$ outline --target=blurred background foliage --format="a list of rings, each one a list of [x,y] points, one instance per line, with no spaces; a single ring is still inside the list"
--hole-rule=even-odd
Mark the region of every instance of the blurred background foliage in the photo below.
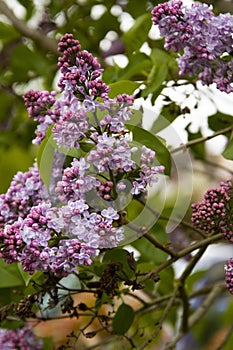
[[[32,164],[36,154],[36,148],[30,143],[34,137],[35,123],[29,118],[21,96],[29,89],[44,90],[56,90],[57,72],[57,42],[63,33],[72,33],[80,41],[82,48],[96,55],[104,69],[103,80],[108,84],[129,80],[140,82],[140,89],[136,89],[136,96],[146,100],[149,96],[153,106],[168,81],[173,81],[174,90],[180,86],[175,83],[179,78],[174,54],[163,49],[164,42],[152,28],[150,13],[154,6],[163,1],[131,0],[98,0],[45,0],[41,1],[17,0],[0,0],[0,163],[0,193],[6,191],[13,175],[19,170],[25,171]],[[206,317],[183,342],[179,349],[187,349],[187,343],[190,349],[210,349],[215,335],[215,345],[219,341],[216,336],[224,337],[232,320],[232,305],[229,301],[229,297],[224,294],[221,304],[213,306]],[[202,188],[210,186],[210,181],[218,181],[225,170],[221,167],[220,174],[216,169],[213,160],[208,158],[204,144],[194,145],[189,148],[192,156],[200,161],[198,168],[198,186]],[[147,271],[166,260],[166,254],[152,245],[143,237],[131,245],[139,252],[138,269],[142,272]],[[165,104],[161,115],[151,127],[151,132],[156,133],[166,127],[165,117],[168,123],[174,122],[178,116],[191,112],[187,106],[177,103],[164,93]],[[173,288],[174,271],[172,267],[162,272],[156,292],[152,281],[147,281],[145,292],[151,301],[155,295],[165,296],[168,290]],[[136,323],[132,332],[138,332],[138,339],[149,336],[153,330],[154,324],[161,316],[161,309],[156,307],[149,317],[146,310],[141,322],[141,334]],[[13,268],[7,279],[6,286],[2,285],[2,303],[6,304],[13,298],[9,280],[13,276],[14,286],[23,289],[24,281],[19,273]],[[208,121],[208,126],[213,132],[233,124],[233,116],[215,111]],[[151,230],[151,236],[155,235],[163,244],[167,244],[166,221],[161,218]],[[212,1],[216,12],[233,11],[232,1]],[[185,243],[182,230],[178,228],[173,243],[174,247],[190,243],[188,229]],[[202,282],[199,271],[187,280],[189,290],[195,290],[197,284]],[[186,128],[188,142],[203,137],[202,130],[189,131],[189,124]],[[172,209],[172,194],[170,200],[163,212],[164,218],[168,217]],[[205,275],[205,283],[209,276],[211,282],[223,277],[223,271],[217,276],[212,277],[210,268],[209,274]],[[101,274],[102,270],[97,261],[90,274]],[[175,323],[176,315],[172,311],[169,317],[171,323]],[[187,77],[187,81],[196,89],[196,82]],[[198,305],[199,299],[193,295],[193,306]],[[208,178],[203,177],[200,184],[200,176],[203,172],[208,173]],[[214,326],[215,334],[210,331],[209,323]],[[162,336],[167,337],[169,333],[169,326]],[[230,166],[224,175],[232,174]],[[187,99],[191,93],[187,92],[183,98]],[[199,102],[198,99],[193,105],[194,110]],[[193,195],[199,197],[199,192]],[[2,272],[6,266],[1,266]]]

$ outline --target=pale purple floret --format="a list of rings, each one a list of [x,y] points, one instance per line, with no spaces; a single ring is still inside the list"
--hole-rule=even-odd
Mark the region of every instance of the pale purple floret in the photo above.
[[[135,150],[130,147],[128,138],[123,138],[117,139],[104,133],[103,135],[98,136],[98,141],[95,149],[91,150],[87,158],[88,162],[93,164],[97,168],[99,172],[107,172],[108,174],[110,168],[115,175],[118,172],[129,171],[136,168],[136,164],[132,159],[132,152]]]
[[[140,164],[140,168],[139,177],[134,180],[136,181],[133,181],[133,187],[131,191],[132,194],[137,195],[141,193],[145,193],[147,191],[148,185],[150,186],[158,181],[158,174],[163,173],[165,169],[164,166],[153,166],[153,164],[155,160],[155,152],[145,146],[142,146],[141,151]]]
[[[54,139],[59,147],[63,146],[65,149],[79,148],[79,140],[85,137],[88,130],[88,117],[85,110],[80,103],[79,99],[73,96],[71,100],[62,108],[61,108],[59,120],[55,123],[52,129]]]
[[[70,200],[77,200],[82,199],[85,195],[85,193],[90,191],[95,188],[99,186],[99,180],[94,176],[89,175],[88,170],[90,165],[84,158],[80,158],[80,160],[74,159],[70,167],[67,167],[64,171],[61,181],[58,181],[57,186],[55,190],[61,202],[65,202]]]

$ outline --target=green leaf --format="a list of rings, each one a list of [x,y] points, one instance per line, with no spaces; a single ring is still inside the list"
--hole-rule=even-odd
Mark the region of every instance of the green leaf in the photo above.
[[[15,80],[23,81],[27,81],[27,80],[30,76],[33,71],[35,74],[44,75],[44,73],[47,69],[47,63],[44,57],[40,52],[36,51],[32,51],[26,46],[21,44],[14,47],[13,48],[11,52],[10,58]],[[48,74],[50,73],[49,71]]]
[[[51,129],[49,133],[48,131],[48,136],[43,140],[38,149],[37,156],[37,162],[40,173],[41,178],[48,190],[50,184],[52,167],[53,163],[55,150],[50,141],[51,136],[49,136]]]
[[[205,159],[205,146],[203,142],[195,145],[193,145],[190,147],[194,155],[199,159]],[[199,131],[195,133],[191,133],[189,130],[189,128],[190,124],[188,124],[185,129],[188,133],[188,141],[191,141],[202,137],[203,136],[199,129]]]
[[[122,39],[126,47],[127,52],[131,52],[139,50],[142,45],[147,41],[149,31],[151,27],[151,14],[149,13],[144,13],[144,14],[138,17],[133,25],[128,31],[124,33]]]
[[[11,26],[5,23],[0,22],[0,39],[2,43],[7,43],[20,37],[19,33]]]
[[[146,97],[151,93],[153,93],[153,102],[154,102],[156,98],[162,90],[164,88],[163,84],[166,79],[168,73],[168,69],[167,64],[162,63],[164,64],[154,64],[148,76],[146,84],[147,86],[142,92],[142,97]]]
[[[222,156],[227,159],[232,160],[233,160],[233,139],[231,139],[227,145],[222,153]]]
[[[217,131],[225,128],[233,124],[233,116],[222,113],[218,111],[216,114],[209,116],[208,121],[209,128],[214,131]]]
[[[18,265],[18,269],[21,276],[24,281],[26,287],[27,285],[28,287],[29,283],[33,277],[33,276],[23,270],[21,265],[19,264],[21,263],[16,264]]]
[[[172,58],[170,54],[166,51],[162,49],[157,48],[153,48],[150,56],[152,61],[154,65],[165,64],[170,64]]]
[[[126,94],[132,95],[136,89],[140,86],[140,83],[128,80],[123,80],[110,84],[109,85],[110,89],[109,96],[112,98],[116,97],[117,95],[125,93]]]
[[[0,284],[0,288],[6,288],[18,286],[24,286],[24,281],[18,269],[18,267],[17,263],[9,264],[6,263],[2,260],[0,260],[0,273],[1,279]]]
[[[44,337],[42,338],[43,340],[43,345],[41,350],[53,350],[54,348],[53,343],[53,339],[48,337]]]
[[[143,111],[141,109],[135,110],[137,109],[132,109],[132,115],[130,117],[130,124],[138,126],[141,126],[142,125]]]
[[[157,117],[152,126],[150,130],[151,133],[154,134],[158,133],[160,131],[165,128],[171,123],[179,116],[183,113],[182,112],[179,106],[174,102],[170,102],[162,108],[160,115]]]
[[[160,295],[165,295],[168,293],[172,293],[172,292],[174,288],[174,271],[172,267],[170,267],[164,270],[159,273],[160,280],[158,284],[158,291]]]
[[[117,249],[113,249],[106,252],[103,259],[103,263],[113,262],[122,264],[123,277],[131,278],[135,276],[134,272],[131,268],[129,262],[129,258],[130,256],[128,251],[124,249],[123,249],[115,248]],[[120,271],[119,274],[121,274]]]
[[[124,335],[132,325],[134,319],[135,313],[131,306],[128,305],[124,303],[122,304],[121,304],[117,311],[112,323],[113,331],[115,334],[120,335]]]
[[[118,79],[121,80],[129,79],[135,77],[142,75],[146,77],[148,73],[147,74],[146,70],[151,67],[152,63],[151,61],[146,54],[139,52],[130,56],[129,64],[123,69],[118,73]]]
[[[133,134],[133,139],[137,142],[155,151],[156,153],[156,157],[160,164],[165,166],[165,174],[168,175],[170,174],[171,166],[171,159],[170,154],[168,150],[161,140],[161,139],[155,136],[146,130],[139,127],[128,124],[126,124],[126,126]]]

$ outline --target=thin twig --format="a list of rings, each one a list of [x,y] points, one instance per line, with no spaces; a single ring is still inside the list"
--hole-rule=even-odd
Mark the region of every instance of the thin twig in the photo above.
[[[187,332],[188,328],[189,307],[189,301],[187,293],[186,294],[185,282],[188,277],[191,273],[193,269],[200,259],[208,247],[204,246],[195,255],[190,261],[183,272],[181,276],[178,280],[179,286],[179,290],[182,303],[182,310],[183,308],[182,314],[181,331],[179,332],[183,333]]]
[[[145,207],[154,215],[156,219],[159,219],[173,222],[179,224],[177,225],[181,225],[194,231],[201,235],[203,238],[206,237],[205,233],[201,230],[195,227],[187,221],[169,217],[159,213],[152,208],[145,202],[142,201],[138,199],[137,201]]]
[[[15,29],[22,35],[34,41],[35,44],[41,49],[42,49],[47,52],[51,52],[57,55],[57,42],[56,40],[49,37],[34,29],[27,26],[25,22],[16,17],[12,10],[10,9],[4,1],[0,0],[0,13],[1,13],[7,17],[12,24]]]
[[[207,247],[210,243],[214,243],[221,240],[222,238],[222,234],[220,233],[209,237],[190,245],[179,252],[177,253],[176,257],[172,257],[151,271],[142,277],[142,278],[139,282],[139,283],[143,282],[148,279],[152,278],[158,274],[161,271],[172,264],[179,259],[185,256],[193,251],[202,247]]]
[[[184,284],[184,283],[187,278],[191,273],[193,269],[204,253],[206,251],[207,247],[208,246],[205,246],[201,248],[190,261],[183,272],[180,278],[179,277],[179,282]]]
[[[209,135],[205,137],[198,138],[194,140],[192,140],[188,142],[187,143],[180,146],[171,150],[170,153],[173,154],[178,152],[181,151],[185,150],[190,147],[197,144],[206,142],[207,141],[217,136],[224,134],[233,130],[233,126],[232,125],[228,127],[220,130],[216,132],[211,135]]]
[[[207,311],[212,305],[217,298],[221,295],[226,288],[222,283],[217,283],[210,292],[207,296],[202,305],[189,317],[188,324],[188,329],[191,329],[195,324],[199,322]],[[173,350],[175,347],[178,341],[182,339],[185,334],[182,330],[181,330],[174,339],[170,342],[166,344],[165,350]]]
[[[157,336],[160,331],[161,331],[163,323],[165,320],[172,307],[174,302],[176,298],[176,292],[174,292],[174,293],[170,299],[164,311],[160,320],[156,326],[156,329],[154,333],[153,332],[149,339],[146,340],[142,345],[138,347],[138,350],[142,350],[146,348]]]
[[[144,237],[157,248],[158,248],[168,254],[172,257],[176,257],[177,253],[166,246],[167,245],[162,244],[151,235],[148,233],[146,233],[142,236]]]

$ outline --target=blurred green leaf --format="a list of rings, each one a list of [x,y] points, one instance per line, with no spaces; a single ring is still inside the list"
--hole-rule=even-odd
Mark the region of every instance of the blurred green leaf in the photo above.
[[[172,293],[174,288],[174,271],[173,267],[170,267],[164,270],[159,273],[160,280],[157,285],[157,290],[160,295],[165,295],[169,293]]]
[[[43,337],[42,339],[43,341],[43,345],[41,349],[42,350],[53,350],[54,348],[54,343],[52,337],[51,338],[47,337]]]
[[[195,156],[199,159],[205,159],[205,144],[202,142],[191,146],[190,148]],[[189,128],[190,124],[188,124],[185,129],[188,133],[188,141],[191,141],[202,137],[203,136],[199,129],[199,131],[195,133],[190,132]]]
[[[6,288],[18,286],[22,286],[24,285],[24,281],[22,277],[20,272],[19,272],[17,263],[9,264],[5,263],[1,258],[0,260],[0,276],[1,274],[0,288]]]
[[[109,85],[110,89],[109,96],[112,98],[116,97],[117,95],[124,94],[132,95],[136,89],[140,86],[140,83],[135,82],[128,80],[123,80],[110,84]]]
[[[124,303],[120,305],[114,317],[112,322],[113,332],[118,335],[123,335],[128,331],[132,324],[134,320],[135,313],[131,306],[128,305]]]
[[[168,175],[170,174],[171,164],[171,159],[169,151],[160,139],[152,134],[146,130],[139,127],[128,124],[126,124],[126,126],[133,134],[133,139],[137,142],[155,151],[156,153],[156,157],[158,160],[160,165],[164,165],[165,167],[165,174]]]
[[[143,53],[140,52],[132,54],[129,58],[129,62],[127,66],[123,69],[118,71],[118,77],[117,75],[118,80],[125,80],[136,77],[137,78],[143,75],[145,78],[148,74],[147,69],[151,67],[152,64],[151,61],[147,55]]]
[[[37,51],[33,51],[23,44],[20,44],[12,48],[10,57],[12,70],[14,75],[14,80],[21,81],[27,81],[34,72],[34,76],[40,75],[44,75],[44,73],[47,69],[48,63],[42,55]],[[50,75],[50,72],[46,73]]]
[[[138,51],[142,45],[146,42],[148,35],[150,29],[152,25],[151,18],[151,14],[149,13],[144,13],[135,20],[135,22],[131,28],[123,34],[122,39],[126,47],[127,52],[130,53],[136,51]]]
[[[233,139],[231,139],[226,146],[223,152],[222,151],[222,156],[227,159],[232,160],[233,160]]]
[[[218,131],[227,127],[233,124],[233,116],[229,115],[223,113],[218,111],[217,113],[208,117],[208,124],[210,129],[214,131]]]
[[[48,130],[47,137],[43,140],[38,148],[37,157],[37,162],[40,174],[40,176],[45,185],[46,185],[47,189],[49,189],[49,187],[51,179],[51,174],[54,157],[55,153],[55,149],[52,145],[50,141],[50,137],[52,139],[51,130],[52,129]]]
[[[22,265],[21,267],[20,263],[16,264],[18,265],[18,269],[21,276],[25,284],[25,286],[28,286],[30,281],[32,280],[33,276],[34,275],[31,275],[27,272],[23,270]]]
[[[154,64],[148,76],[146,83],[147,87],[142,91],[142,95],[143,97],[147,97],[150,93],[153,93],[153,98],[152,103],[154,102],[157,97],[164,87],[163,84],[166,79],[168,71],[167,65],[163,63],[164,64]]]
[[[12,26],[2,22],[0,22],[0,40],[5,44],[14,40],[20,38],[20,35]]]

